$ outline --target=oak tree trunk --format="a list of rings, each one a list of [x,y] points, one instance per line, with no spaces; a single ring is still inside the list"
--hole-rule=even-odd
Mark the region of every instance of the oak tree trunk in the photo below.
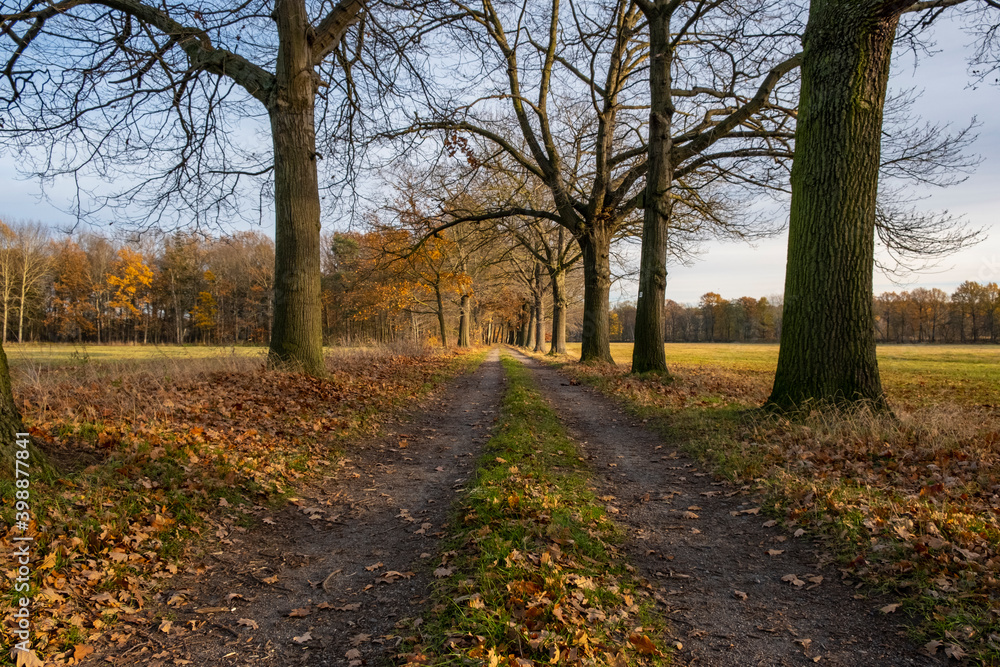
[[[567,306],[565,290],[565,271],[560,268],[554,269],[550,268],[549,273],[553,304],[552,331],[552,339],[549,354],[567,354],[566,337],[566,316]]]
[[[471,299],[468,294],[462,294],[460,305],[460,316],[458,336],[458,347],[471,347],[470,336],[471,325],[470,320],[470,305]]]
[[[535,335],[536,317],[536,311],[534,307],[534,303],[533,299],[531,303],[526,305],[527,319],[526,331],[523,343],[524,348],[531,347],[533,344]]]
[[[600,362],[613,363],[610,348],[609,319],[610,265],[610,235],[602,229],[596,229],[592,226],[577,239],[581,247],[584,275],[584,302],[581,362]]]
[[[544,352],[545,339],[544,314],[542,275],[542,269],[541,265],[536,263],[534,275],[534,292],[536,319],[535,341],[534,348],[534,352]]]
[[[661,10],[659,1],[648,15],[650,35],[650,82],[651,104],[649,122],[648,164],[637,305],[635,321],[632,369],[633,373],[652,372],[667,373],[664,345],[664,308],[667,273],[666,269],[667,247],[672,200],[670,189],[673,181],[672,142],[671,138],[673,107],[671,92],[671,73],[672,55],[669,13]]]
[[[437,311],[437,316],[439,327],[439,331],[441,339],[441,345],[444,349],[448,347],[447,340],[447,333],[444,309],[443,297],[439,283],[434,285],[435,291]]]
[[[529,323],[530,314],[526,303],[522,303],[519,316],[518,323],[514,338],[514,344],[518,347],[524,347],[527,336],[527,331]]]
[[[0,478],[7,479],[13,479],[15,475],[15,463],[17,434],[25,430],[15,403],[12,391],[12,384],[6,355],[0,343],[0,467]],[[38,451],[32,447],[27,469],[28,473],[37,473],[37,469],[43,465]]]
[[[324,374],[320,288],[320,204],[317,177],[314,104],[316,84],[308,35],[310,26],[304,0],[281,0],[275,13],[279,43],[273,96],[268,109],[274,150],[275,204],[275,247],[274,310],[269,353],[269,363],[319,375]]]
[[[875,212],[883,112],[892,46],[897,23],[900,3],[868,0],[812,0],[803,42],[802,79],[794,163],[791,176],[792,195],[781,344],[773,391],[768,402],[782,408],[798,408],[810,402],[833,403],[869,403],[883,410],[886,406],[877,365],[872,293]]]

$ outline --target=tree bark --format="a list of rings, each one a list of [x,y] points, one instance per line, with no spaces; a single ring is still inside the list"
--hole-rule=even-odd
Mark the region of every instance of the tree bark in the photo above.
[[[460,305],[460,316],[458,336],[458,347],[464,347],[466,348],[471,346],[470,335],[471,326],[470,317],[470,303],[471,299],[469,294],[462,294]]]
[[[552,339],[549,354],[567,354],[566,339],[566,316],[567,306],[565,292],[565,271],[560,268],[550,268],[549,273],[553,304],[552,333]]]
[[[316,83],[308,34],[310,26],[304,0],[280,0],[275,13],[279,42],[274,91],[268,108],[274,149],[275,201],[275,245],[274,312],[269,353],[269,363],[318,375],[325,373],[323,356],[320,288],[320,205],[317,175],[314,108]]]
[[[527,313],[527,321],[523,343],[523,347],[527,348],[532,346],[535,340],[536,316],[537,314],[534,305],[534,299],[532,298],[531,304],[526,304],[525,308]]]
[[[0,453],[0,464],[2,468],[0,472],[0,478],[12,480],[15,476],[15,463],[17,434],[25,431],[13,397],[11,377],[5,352],[0,343]],[[45,463],[40,459],[40,454],[32,445],[30,459],[26,461],[29,465],[28,471],[36,473]]]
[[[439,327],[439,331],[441,338],[441,345],[443,348],[447,348],[447,333],[444,310],[443,295],[442,295],[439,282],[434,285],[436,299],[437,311],[437,316]]]
[[[542,276],[542,268],[540,264],[536,262],[534,276],[534,294],[535,302],[534,306],[536,313],[536,324],[534,352],[544,352],[545,341],[544,312]]]
[[[594,362],[613,363],[610,348],[609,315],[610,269],[610,236],[602,229],[596,229],[592,226],[582,235],[577,238],[581,247],[584,273],[584,302],[581,363]]]
[[[671,77],[672,55],[670,28],[670,14],[663,8],[660,0],[647,14],[650,33],[650,82],[651,104],[649,120],[648,163],[637,306],[636,310],[632,367],[634,373],[652,372],[667,373],[664,344],[664,309],[667,274],[666,266],[668,234],[673,201],[670,190],[674,177],[671,151],[673,146],[671,134],[674,109],[671,94]]]
[[[803,42],[802,80],[794,162],[791,177],[792,195],[781,344],[774,385],[769,403],[781,408],[799,408],[811,402],[846,404],[868,403],[879,409],[887,408],[877,365],[872,290],[875,212],[883,112],[892,46],[898,19],[898,3],[868,0],[812,0]]]

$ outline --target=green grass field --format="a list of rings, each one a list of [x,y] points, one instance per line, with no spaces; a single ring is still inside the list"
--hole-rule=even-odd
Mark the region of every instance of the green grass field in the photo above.
[[[877,351],[884,385],[892,400],[921,404],[934,400],[953,400],[957,402],[990,405],[1000,404],[1000,346],[984,345],[975,346],[967,345],[880,345]],[[665,345],[668,367],[673,368],[737,373],[758,383],[770,383],[777,363],[778,344],[697,344],[669,343]],[[631,363],[632,343],[612,343],[612,355],[618,364],[627,365]],[[579,356],[580,345],[572,343],[568,346],[570,356]]]
[[[187,346],[173,345],[85,345],[61,343],[7,343],[4,348],[11,366],[15,368],[33,365],[54,366],[80,364],[90,362],[151,361],[172,359],[203,359],[226,355],[252,357],[261,356],[266,353],[266,347]]]

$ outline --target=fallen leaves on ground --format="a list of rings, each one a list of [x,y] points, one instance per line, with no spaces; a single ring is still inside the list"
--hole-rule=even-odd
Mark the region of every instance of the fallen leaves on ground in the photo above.
[[[35,381],[15,387],[20,409],[32,434],[47,444],[42,448],[59,472],[47,485],[40,476],[32,478],[32,521],[27,534],[35,539],[35,583],[32,644],[46,661],[59,664],[75,658],[72,637],[82,638],[89,645],[114,637],[117,643],[133,631],[145,605],[149,589],[182,570],[199,573],[183,559],[190,538],[210,536],[229,548],[245,529],[237,520],[258,510],[271,493],[286,493],[302,480],[336,461],[336,451],[350,434],[372,433],[391,408],[417,396],[438,378],[461,369],[447,354],[407,357],[377,350],[332,356],[327,378],[269,371],[261,367],[205,373],[198,371],[202,359],[168,379],[153,363],[131,367],[44,367]],[[3,550],[12,552],[11,537],[26,533],[13,529],[13,514],[2,514]],[[0,571],[0,586],[11,588],[15,570]],[[0,600],[0,615],[9,614],[11,597]],[[311,518],[323,518],[319,508],[304,508]],[[263,579],[264,583],[278,583],[276,575]],[[10,628],[1,630],[9,642]]]
[[[671,439],[686,438],[698,454],[725,463],[720,472],[733,479],[757,482],[771,500],[769,507],[798,538],[811,534],[826,540],[834,551],[844,555],[843,576],[850,580],[897,588],[914,600],[913,611],[928,619],[927,631],[990,662],[1000,660],[1000,642],[990,642],[990,636],[1000,636],[1000,413],[994,385],[962,377],[960,369],[928,376],[892,376],[884,378],[895,415],[816,409],[796,420],[755,410],[766,400],[773,376],[769,371],[727,368],[709,364],[672,366],[673,383],[631,376],[624,367],[570,365],[567,371],[628,402],[643,418],[670,415]]]
[[[455,547],[443,554],[433,573],[438,578],[430,627],[414,635],[405,662],[411,666],[458,661],[495,667],[522,667],[549,664],[607,665],[618,667],[661,664],[663,627],[643,627],[654,615],[650,584],[640,584],[629,572],[617,543],[622,535],[608,516],[610,495],[597,499],[586,487],[587,472],[552,411],[530,386],[526,371],[510,360],[503,360],[512,380],[505,396],[503,425],[488,445],[474,484],[461,502],[452,528]]]

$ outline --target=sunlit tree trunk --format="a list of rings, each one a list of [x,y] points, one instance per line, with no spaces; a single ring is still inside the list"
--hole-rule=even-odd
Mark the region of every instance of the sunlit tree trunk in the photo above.
[[[442,347],[447,348],[447,334],[444,309],[443,296],[440,287],[440,281],[436,281],[434,286],[437,309],[437,316]]]
[[[323,359],[320,284],[320,206],[316,162],[315,121],[314,112],[316,83],[308,34],[310,25],[304,0],[282,0],[274,14],[279,42],[273,96],[268,108],[274,149],[275,206],[275,247],[274,312],[268,360],[273,364],[319,375],[325,372]]]
[[[534,301],[526,306],[527,318],[527,323],[525,329],[524,339],[522,342],[523,347],[531,347],[534,342],[536,323],[536,319],[537,313],[534,306]]]
[[[471,327],[470,317],[471,317],[470,309],[471,297],[467,294],[462,294],[460,305],[460,316],[458,336],[458,347],[471,347],[470,335]]]
[[[562,268],[550,269],[549,274],[553,305],[552,332],[552,339],[549,354],[567,354],[566,339],[566,318],[567,306],[565,290],[566,274]]]
[[[673,145],[671,135],[674,109],[671,92],[672,47],[670,29],[670,14],[665,7],[674,4],[658,0],[645,12],[649,22],[650,44],[650,83],[651,103],[649,120],[648,165],[637,305],[636,309],[632,371],[637,373],[653,371],[667,373],[664,345],[664,309],[667,273],[666,269],[667,247],[672,200],[670,188],[674,178],[671,150]]]
[[[872,286],[875,213],[883,113],[891,53],[899,12],[911,3],[864,0],[813,0],[803,40],[802,79],[794,163],[791,176],[792,194],[781,347],[770,403],[783,408],[794,408],[810,402],[867,403],[886,408],[876,357]]]
[[[610,348],[609,315],[609,297],[611,281],[610,268],[610,236],[602,230],[590,228],[586,235],[579,237],[582,254],[585,287],[584,298],[581,362],[600,362],[613,363]]]
[[[544,324],[545,316],[543,297],[542,268],[540,264],[536,262],[534,276],[534,296],[535,300],[534,307],[536,314],[536,324],[534,352],[544,352],[545,340],[545,328]]]

